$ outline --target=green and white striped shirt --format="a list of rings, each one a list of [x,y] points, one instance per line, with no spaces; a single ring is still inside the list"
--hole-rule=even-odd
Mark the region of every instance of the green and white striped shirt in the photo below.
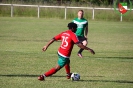
[[[84,33],[85,27],[89,26],[88,25],[88,21],[87,20],[83,18],[79,19],[80,18],[75,18],[72,22],[76,23],[77,24],[77,28],[76,35],[79,36],[84,37]]]

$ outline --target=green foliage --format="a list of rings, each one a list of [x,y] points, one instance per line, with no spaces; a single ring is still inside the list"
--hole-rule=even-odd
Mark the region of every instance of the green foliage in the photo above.
[[[42,8],[41,6],[40,11],[40,17],[43,18],[57,18],[64,19],[65,15],[65,10],[62,8]],[[116,21],[120,21],[120,15],[114,12],[116,11],[112,10],[96,10],[95,8],[95,20],[103,20]],[[13,16],[16,17],[37,17],[37,7],[15,7],[14,5],[13,12]],[[9,6],[0,6],[0,16],[3,17],[10,17],[11,13],[11,7]],[[66,15],[67,17],[65,18],[69,19],[72,19],[76,17],[77,17],[77,13],[79,9],[67,9],[67,13]],[[85,13],[84,17],[87,19],[92,20],[92,10],[84,9],[83,9]],[[129,16],[132,15],[133,15],[133,14],[132,10],[131,13],[127,14],[128,15],[123,16],[123,21],[133,21],[133,16]]]
[[[56,5],[54,4],[59,5],[64,5],[69,4],[78,6],[83,4],[86,5],[87,4],[88,6],[88,3],[92,3],[90,4],[98,6],[103,5],[108,5],[106,6],[111,5],[113,5],[113,0],[4,0],[6,1],[3,0],[4,3],[15,3],[13,4],[17,3],[21,3],[34,4],[43,4],[48,3],[46,4]]]
[[[58,8],[41,8],[40,11],[40,17],[47,18],[59,18],[64,19],[64,9]]]
[[[112,7],[113,1],[114,0],[57,0],[59,1],[55,0],[18,0],[20,1],[16,0],[6,0],[5,2],[5,0],[1,2],[5,3],[20,4],[25,4],[42,5],[55,5],[60,6],[58,5],[66,6],[70,6],[87,7],[109,7],[114,8]],[[64,9],[56,8],[40,8],[40,17],[43,18],[59,18],[64,19],[65,13]],[[114,10],[95,10],[95,20],[107,20],[116,21],[120,21],[120,15],[114,12]],[[19,17],[37,17],[37,7],[14,7],[13,16],[16,17],[16,16]],[[9,17],[11,14],[11,7],[9,6],[0,6],[0,16],[3,17]],[[67,9],[67,19],[71,19],[77,17],[77,11],[80,9]],[[130,11],[132,12],[125,16],[123,16],[123,21],[133,21],[133,11]],[[88,10],[84,9],[85,11],[85,18],[91,20],[92,18],[92,10]]]
[[[132,28],[133,28],[132,22],[121,22],[99,21],[89,21],[88,47],[92,48],[96,51],[96,55],[91,55],[89,51],[84,51],[83,54],[84,58],[82,59],[77,56],[77,52],[79,49],[76,45],[72,51],[71,62],[71,72],[78,72],[81,76],[81,80],[76,82],[72,82],[71,80],[66,79],[65,75],[66,76],[64,68],[63,68],[58,72],[51,77],[47,77],[45,81],[41,82],[37,80],[37,77],[47,71],[51,68],[56,65],[57,61],[57,52],[60,42],[55,42],[50,46],[46,52],[42,52],[42,47],[54,36],[59,33],[63,31],[67,30],[67,23],[73,20],[65,20],[53,18],[43,18],[21,17],[23,18],[17,17],[0,17],[0,55],[0,87],[3,88],[44,88],[42,87],[49,88],[106,88],[132,88],[133,86],[133,40],[133,32]]]

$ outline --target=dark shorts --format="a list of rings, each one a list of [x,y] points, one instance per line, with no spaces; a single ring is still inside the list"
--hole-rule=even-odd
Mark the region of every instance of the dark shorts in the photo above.
[[[65,65],[70,63],[70,59],[68,58],[63,57],[59,55],[58,54],[59,59],[58,57],[58,65],[61,67],[65,66]]]
[[[86,41],[88,40],[84,37],[78,36],[78,40],[81,42],[85,41],[86,39]]]

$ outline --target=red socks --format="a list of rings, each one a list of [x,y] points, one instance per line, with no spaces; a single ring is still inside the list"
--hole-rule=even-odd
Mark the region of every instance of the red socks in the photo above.
[[[57,72],[55,68],[53,68],[51,69],[43,75],[47,76],[46,77],[50,76],[56,73]]]
[[[69,74],[70,74],[70,68],[69,64],[66,64],[65,67],[66,73]]]
[[[51,69],[45,73],[44,74],[46,77],[50,76],[56,73],[58,71],[54,68]],[[69,74],[70,74],[70,68],[69,64],[66,64],[65,67],[66,73]]]

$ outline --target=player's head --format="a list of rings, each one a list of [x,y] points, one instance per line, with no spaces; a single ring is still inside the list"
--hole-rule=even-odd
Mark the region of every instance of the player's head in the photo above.
[[[83,18],[84,12],[83,10],[79,10],[78,13],[78,18]]]
[[[75,33],[77,29],[77,24],[76,24],[72,22],[71,22],[69,23],[68,24],[68,28],[74,32]]]

